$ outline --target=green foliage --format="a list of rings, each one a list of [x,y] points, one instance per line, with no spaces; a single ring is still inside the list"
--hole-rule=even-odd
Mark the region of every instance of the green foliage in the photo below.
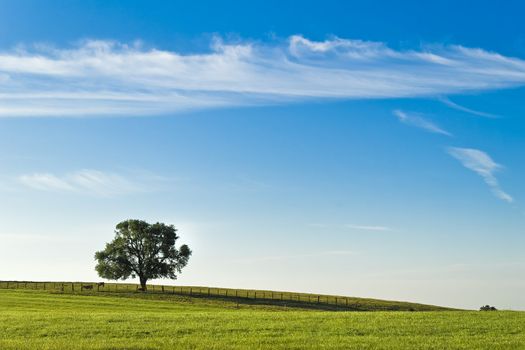
[[[173,296],[169,299],[155,300],[163,295],[137,293],[135,297],[113,297],[110,293],[89,295],[59,294],[40,291],[0,290],[0,350],[57,349],[233,349],[401,349],[525,349],[525,313],[502,311],[498,312],[456,311],[421,312],[336,312],[293,309],[273,306],[240,305],[222,300]]]
[[[480,311],[497,311],[497,308],[493,306],[487,305],[483,305],[485,306],[480,307]]]
[[[187,264],[192,252],[187,245],[183,245],[177,250],[175,244],[178,238],[177,231],[174,226],[161,223],[150,224],[140,220],[126,220],[116,225],[115,238],[111,242],[106,244],[105,249],[94,254],[97,264],[95,268],[100,277],[115,280],[139,277],[142,287],[145,291],[147,279],[164,278],[176,279],[178,274]]]

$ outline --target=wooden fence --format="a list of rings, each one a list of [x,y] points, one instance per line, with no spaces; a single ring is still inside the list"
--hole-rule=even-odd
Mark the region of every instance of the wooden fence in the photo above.
[[[357,307],[355,298],[349,298],[341,296],[335,296],[285,292],[238,289],[183,286],[148,285],[147,293],[171,294],[201,297],[213,297],[261,300],[266,300],[301,303],[332,305],[340,307],[350,307],[354,308]],[[140,285],[136,284],[112,283],[74,282],[45,282],[23,281],[0,281],[0,289],[19,289],[40,290],[65,293],[97,293],[101,292],[126,293],[139,292]]]

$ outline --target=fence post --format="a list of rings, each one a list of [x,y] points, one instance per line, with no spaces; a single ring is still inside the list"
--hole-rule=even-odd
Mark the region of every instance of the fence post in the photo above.
[[[320,297],[318,294],[317,298],[317,302],[319,305],[320,301]]]
[[[192,289],[190,286],[189,294],[191,297],[192,293]]]

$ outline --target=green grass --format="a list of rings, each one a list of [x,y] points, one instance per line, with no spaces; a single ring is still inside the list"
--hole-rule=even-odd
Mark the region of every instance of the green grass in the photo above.
[[[235,300],[156,294],[141,295],[134,293],[67,294],[44,291],[0,289],[0,349],[228,349],[316,349],[320,348],[351,349],[525,349],[525,312],[511,312],[439,311],[433,312],[332,312],[273,305],[239,303]]]
[[[322,310],[343,311],[438,311],[451,310],[453,309],[436,306],[405,302],[383,300],[342,296],[274,291],[203,287],[199,286],[173,286],[149,285],[147,295],[137,291],[138,285],[134,284],[114,283],[106,283],[104,287],[99,287],[96,283],[84,282],[14,282],[0,281],[0,289],[26,289],[66,293],[128,295],[159,298],[167,298],[171,295],[184,295],[188,296],[218,299],[244,304],[258,304],[275,305]],[[92,286],[90,290],[83,289],[82,286]]]

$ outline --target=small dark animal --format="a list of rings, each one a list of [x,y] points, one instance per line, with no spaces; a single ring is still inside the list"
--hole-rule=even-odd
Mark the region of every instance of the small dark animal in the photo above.
[[[80,289],[85,290],[83,289],[87,290],[91,290],[93,289],[93,285],[82,285],[82,288]]]
[[[97,287],[105,287],[105,282],[99,282],[98,284],[97,282]]]

